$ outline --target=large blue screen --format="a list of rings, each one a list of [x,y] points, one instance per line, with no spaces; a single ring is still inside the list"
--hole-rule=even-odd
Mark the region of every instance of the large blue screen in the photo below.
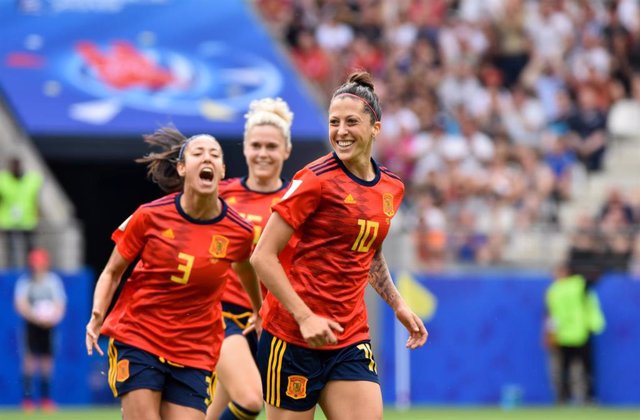
[[[318,107],[284,55],[278,50],[249,3],[244,1],[171,0],[24,0],[20,1],[0,1],[0,86],[8,103],[29,134],[36,136],[140,136],[170,122],[185,133],[209,132],[222,138],[239,138],[243,131],[244,115],[251,100],[267,96],[280,96],[288,102],[295,114],[293,140],[317,140],[325,137],[326,128],[322,110]]]

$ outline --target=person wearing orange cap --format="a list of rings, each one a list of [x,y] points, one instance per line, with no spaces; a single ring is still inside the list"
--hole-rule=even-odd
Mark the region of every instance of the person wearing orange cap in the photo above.
[[[51,397],[50,388],[53,365],[53,350],[52,341],[53,329],[61,321],[64,316],[66,305],[66,296],[62,281],[58,275],[50,271],[49,255],[45,249],[37,248],[28,253],[28,272],[19,277],[15,287],[14,302],[17,313],[26,321],[25,336],[25,351],[22,368],[23,374],[23,397],[22,406],[24,411],[31,412],[35,410],[36,406],[33,399],[32,386],[34,376],[39,366],[40,374],[40,398],[41,406],[44,411],[55,411],[55,405]]]

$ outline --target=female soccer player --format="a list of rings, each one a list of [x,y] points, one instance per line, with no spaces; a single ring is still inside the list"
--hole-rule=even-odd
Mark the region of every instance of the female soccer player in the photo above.
[[[289,156],[292,148],[290,130],[293,116],[286,102],[281,99],[266,98],[251,103],[246,118],[244,138],[244,153],[248,168],[248,176],[222,181],[220,185],[220,195],[236,210],[254,225],[256,242],[271,213],[271,206],[280,200],[289,183],[281,178],[283,163]],[[216,386],[213,401],[207,413],[207,420],[228,420],[235,419],[250,420],[256,418],[262,407],[263,397],[259,372],[254,360],[257,344],[257,333],[253,332],[242,335],[253,315],[249,299],[232,272],[222,299],[226,328],[220,358],[216,367]]]
[[[224,335],[220,301],[224,288],[227,270],[233,264],[250,297],[253,310],[258,310],[261,303],[260,291],[255,273],[248,262],[254,236],[253,227],[218,196],[218,183],[224,176],[225,168],[220,144],[210,135],[197,135],[186,139],[176,129],[164,128],[145,138],[146,143],[164,148],[137,161],[148,164],[149,174],[169,195],[139,207],[112,235],[116,245],[96,285],[92,314],[86,329],[86,345],[88,354],[92,354],[94,348],[102,355],[98,340],[100,333],[109,336],[109,383],[114,394],[121,399],[124,419],[203,420],[209,403],[212,378]],[[125,270],[135,258],[139,258],[112,311],[105,321],[105,314]]]
[[[372,144],[381,127],[379,104],[370,75],[364,72],[354,73],[333,95],[329,109],[329,139],[334,152],[309,164],[295,175],[290,187],[274,210],[251,258],[258,275],[269,290],[262,309],[263,329],[259,344],[258,359],[269,420],[314,419],[315,404],[319,403],[326,416],[333,420],[382,419],[382,401],[376,366],[371,349],[364,297],[365,287],[369,282],[381,297],[394,309],[396,316],[410,333],[406,346],[412,350],[424,344],[428,334],[420,318],[411,311],[394,286],[381,251],[382,242],[388,232],[391,219],[397,211],[405,189],[400,179],[372,159]]]

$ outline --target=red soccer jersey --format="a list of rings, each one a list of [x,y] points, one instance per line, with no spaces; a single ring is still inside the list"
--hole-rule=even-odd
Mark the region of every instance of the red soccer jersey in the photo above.
[[[338,334],[338,343],[325,349],[341,348],[370,337],[364,295],[370,267],[374,254],[380,247],[389,229],[391,220],[397,211],[404,193],[404,185],[397,176],[374,162],[375,178],[371,181],[364,181],[350,173],[333,152],[313,162],[297,173],[280,203],[272,208],[296,231],[286,250],[291,261],[280,259],[295,291],[316,314],[335,320],[344,327],[344,333]],[[299,327],[295,320],[273,295],[268,294],[261,310],[264,328],[281,339],[300,346],[309,347],[299,332]]]
[[[253,224],[255,233],[254,242],[255,246],[265,225],[271,213],[271,207],[280,201],[286,190],[288,183],[283,181],[282,188],[272,192],[260,192],[251,190],[246,183],[246,177],[225,180],[220,183],[220,196],[243,217]],[[228,278],[225,291],[222,298],[222,301],[238,305],[251,310],[252,306],[250,301],[242,285],[234,271],[231,268],[228,272]],[[264,297],[266,294],[266,289],[262,285],[262,291]]]
[[[254,235],[252,226],[222,200],[222,213],[214,219],[204,221],[190,218],[179,205],[180,194],[171,194],[140,207],[111,235],[119,252],[128,262],[140,258],[113,309],[102,326],[102,333],[124,343],[144,350],[175,363],[190,367],[213,370],[218,359],[224,330],[221,312],[220,298],[224,289],[225,275],[232,262],[246,260],[250,255]]]

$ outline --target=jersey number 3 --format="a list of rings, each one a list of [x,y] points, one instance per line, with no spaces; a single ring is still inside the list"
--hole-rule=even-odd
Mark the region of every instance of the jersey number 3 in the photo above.
[[[189,254],[184,253],[180,252],[178,256],[179,259],[184,261],[186,264],[179,264],[177,269],[183,273],[182,278],[174,275],[171,276],[171,280],[177,283],[181,284],[185,284],[188,282],[193,266],[195,257]]]
[[[368,252],[370,249],[377,236],[379,227],[379,223],[374,221],[362,219],[358,219],[358,224],[360,228],[359,234],[356,239],[351,248],[352,251],[363,252]]]

